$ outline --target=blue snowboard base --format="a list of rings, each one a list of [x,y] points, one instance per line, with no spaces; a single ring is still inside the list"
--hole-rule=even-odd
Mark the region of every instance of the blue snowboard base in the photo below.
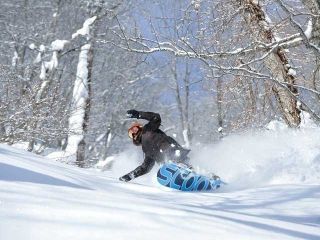
[[[157,179],[160,184],[171,188],[183,191],[213,191],[221,187],[222,181],[219,179],[214,179],[198,174],[191,170],[187,168],[182,167],[174,163],[166,163],[158,170],[157,175]]]

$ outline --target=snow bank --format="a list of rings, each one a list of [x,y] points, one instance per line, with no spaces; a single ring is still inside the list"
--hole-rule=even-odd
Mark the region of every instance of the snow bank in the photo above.
[[[319,200],[320,185],[297,184],[271,186],[260,188],[237,191],[206,193],[189,193],[172,190],[159,185],[147,186],[154,178],[154,172],[128,183],[118,181],[117,177],[136,167],[142,160],[140,149],[132,147],[125,152],[117,156],[113,171],[99,172],[92,169],[82,169],[54,161],[20,150],[0,144],[0,239],[20,240],[58,240],[62,239],[93,240],[118,239],[147,240],[180,239],[188,240],[235,239],[270,240],[319,239],[320,233],[319,223],[320,217]],[[231,143],[238,147],[248,141],[249,145],[244,147],[255,153],[259,148],[265,150],[270,148],[270,137],[266,131],[264,136],[257,132],[255,136],[249,133],[228,138],[210,150],[218,152],[225,149]],[[267,149],[255,140],[263,136],[267,137]],[[230,159],[225,158],[226,162],[220,162],[225,169]],[[242,160],[252,154],[237,155]],[[304,150],[308,150],[315,144],[308,143]],[[238,172],[233,164],[230,171]],[[317,140],[311,136],[309,141]],[[254,150],[250,144],[258,148]],[[302,142],[307,143],[306,138]],[[274,147],[276,153],[278,147]]]

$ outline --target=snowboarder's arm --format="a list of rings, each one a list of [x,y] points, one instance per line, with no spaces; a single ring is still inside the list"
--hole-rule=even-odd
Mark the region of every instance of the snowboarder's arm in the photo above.
[[[151,131],[155,130],[159,128],[161,124],[161,118],[159,114],[158,113],[148,112],[139,111],[133,110],[129,110],[128,109],[127,114],[130,118],[144,119],[149,121],[150,122],[143,127],[147,130],[151,130]]]
[[[146,157],[143,163],[138,167],[134,170],[127,174],[119,178],[119,180],[127,182],[127,181],[131,181],[133,179],[143,175],[147,173],[151,170],[155,163],[155,162],[152,158]]]

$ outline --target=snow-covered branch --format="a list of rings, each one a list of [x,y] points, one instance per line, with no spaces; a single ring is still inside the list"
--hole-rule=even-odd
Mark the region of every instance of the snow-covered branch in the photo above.
[[[316,18],[316,17],[314,17],[310,18],[307,25],[307,28],[305,29],[293,18],[294,14],[289,8],[283,1],[284,0],[278,0],[279,3],[282,8],[290,17],[291,22],[295,27],[299,33],[300,35],[301,40],[307,47],[312,49],[319,57],[320,55],[320,48],[311,42],[311,41],[313,37],[313,18]],[[319,18],[320,18],[320,15],[318,15],[317,18]]]
[[[279,39],[271,43],[254,42],[250,43],[247,47],[242,48],[238,48],[234,50],[221,52],[216,51],[208,52],[198,52],[194,50],[191,45],[185,44],[187,48],[183,48],[183,47],[175,43],[171,42],[157,42],[153,40],[142,38],[138,38],[122,37],[118,35],[126,44],[116,44],[111,41],[106,41],[101,39],[96,41],[103,43],[112,44],[125,50],[132,52],[144,54],[149,54],[159,52],[169,52],[173,54],[178,57],[200,58],[206,60],[213,60],[217,58],[223,58],[236,56],[240,56],[260,51],[263,52],[272,52],[276,51],[280,47],[287,48],[295,47],[303,42],[300,34],[296,33],[287,37]]]

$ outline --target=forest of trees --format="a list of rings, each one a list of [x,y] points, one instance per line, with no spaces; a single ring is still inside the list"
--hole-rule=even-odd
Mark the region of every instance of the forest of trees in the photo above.
[[[167,134],[176,137],[183,145],[214,142],[233,132],[263,127],[272,120],[280,120],[292,128],[298,128],[304,121],[302,112],[308,113],[317,123],[320,119],[320,0],[314,0],[109,0],[0,0],[0,139],[2,143],[27,142],[29,150],[40,154],[48,148],[63,150],[76,157],[77,165],[85,167],[125,149],[130,142],[127,137],[127,129],[131,122],[126,117],[126,109],[160,112],[162,119],[162,128]]]

